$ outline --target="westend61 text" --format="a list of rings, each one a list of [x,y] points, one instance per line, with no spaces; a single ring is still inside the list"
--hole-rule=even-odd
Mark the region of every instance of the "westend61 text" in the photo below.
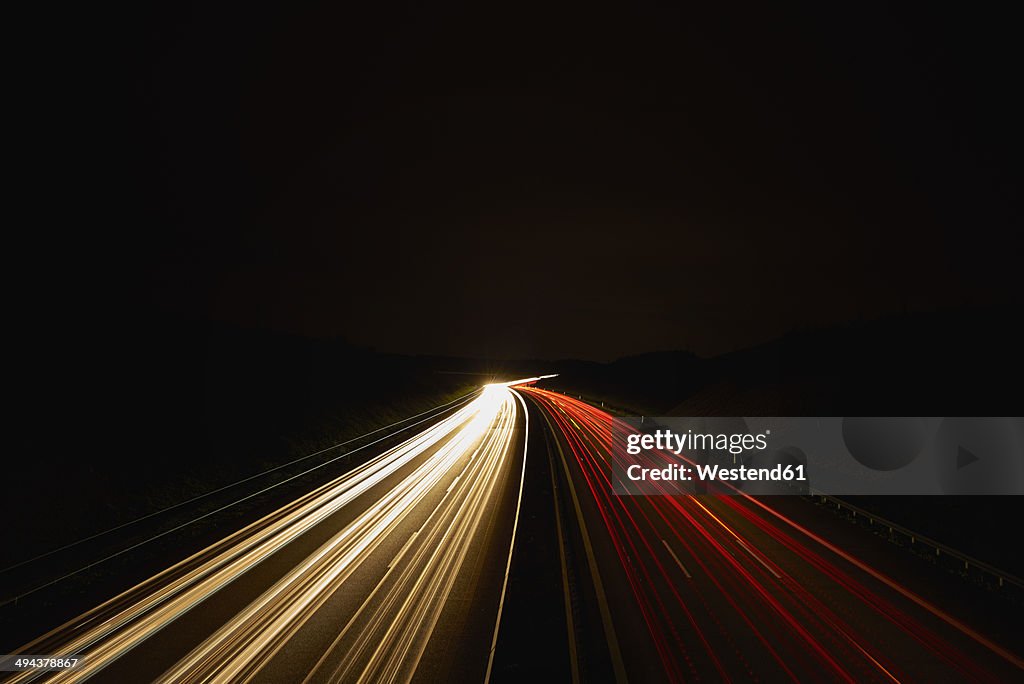
[[[627,477],[633,481],[693,481],[695,474],[698,481],[806,481],[804,465],[779,465],[769,468],[751,468],[744,465],[733,468],[724,468],[718,465],[695,465],[691,467],[682,465],[674,464],[661,468],[647,468],[634,464],[627,467]]]

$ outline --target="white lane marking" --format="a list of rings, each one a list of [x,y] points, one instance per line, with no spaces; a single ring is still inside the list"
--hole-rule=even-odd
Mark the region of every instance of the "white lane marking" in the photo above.
[[[558,433],[541,406],[542,414],[549,429],[555,437],[554,443],[559,453],[559,457],[573,503],[584,544],[588,564],[598,599],[598,605],[611,658],[616,682],[628,682],[619,644],[612,620],[600,572],[597,566],[596,559],[580,504],[580,500],[572,480],[565,454],[557,438]]]
[[[419,533],[417,529],[410,537],[402,547],[398,553],[394,558],[386,567],[390,569],[397,564],[397,563],[405,553],[413,542]]]
[[[692,579],[692,576],[669,545],[665,539],[660,539],[665,547],[676,563],[688,579]]]
[[[781,575],[774,570],[766,561],[743,541],[737,538],[738,543],[745,549],[764,567],[777,579],[781,579]]]
[[[501,597],[499,603],[495,625],[484,682],[488,684],[492,673],[493,663],[507,587],[519,518],[525,473],[529,434],[529,414],[525,402],[518,392],[511,390],[512,394],[518,399],[524,412],[525,426],[523,460],[520,485],[509,553],[504,577]]]

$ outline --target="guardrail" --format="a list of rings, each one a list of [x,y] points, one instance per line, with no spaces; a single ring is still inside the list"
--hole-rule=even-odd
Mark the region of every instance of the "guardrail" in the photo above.
[[[549,391],[582,401],[596,407],[601,408],[608,412],[630,417],[641,417],[634,410],[625,408],[611,404],[604,400],[576,392],[558,389],[544,388]]]
[[[942,543],[908,529],[873,513],[830,495],[814,494],[812,498],[817,499],[823,505],[835,507],[838,512],[845,512],[852,519],[874,529],[878,534],[887,535],[891,542],[917,552],[921,556],[930,557],[935,563],[974,581],[1006,593],[1018,601],[1024,602],[1024,580],[982,561],[978,560]]]

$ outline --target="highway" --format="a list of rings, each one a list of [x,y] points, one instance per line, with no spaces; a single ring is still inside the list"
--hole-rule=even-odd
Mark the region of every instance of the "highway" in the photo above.
[[[800,498],[703,495],[615,496],[611,478],[611,415],[585,402],[536,387],[535,379],[491,385],[440,414],[430,426],[158,574],[18,649],[18,653],[79,657],[79,668],[64,671],[0,673],[3,682],[310,682],[699,681],[1016,682],[1024,675],[1019,622],[1011,607],[981,602],[958,577],[929,574],[919,559],[907,557]],[[1011,616],[1015,632],[994,633],[985,618],[1002,610]]]
[[[697,681],[704,680],[894,682],[925,681],[1019,682],[1024,673],[1020,644],[1004,645],[972,626],[971,615],[963,616],[916,592],[913,568],[901,582],[858,556],[854,534],[830,527],[831,538],[822,535],[822,513],[797,498],[711,495],[615,496],[612,492],[610,453],[612,415],[579,400],[533,387],[517,388],[536,407],[550,436],[552,468],[562,482],[564,510],[568,511],[564,545],[578,544],[576,578],[585,578],[587,588],[574,592],[597,603],[596,620],[569,626],[572,653],[589,653],[589,662],[572,662],[573,679],[593,679],[579,673],[604,672],[609,681]],[[566,611],[570,616],[587,612],[583,605]],[[572,568],[567,569],[562,553],[567,585],[572,583]]]
[[[80,667],[62,672],[5,673],[9,682],[132,682],[383,682],[421,680],[484,680],[498,625],[518,509],[525,456],[526,405],[506,385],[488,385],[477,396],[429,428],[77,618],[22,647],[18,652],[79,657]]]

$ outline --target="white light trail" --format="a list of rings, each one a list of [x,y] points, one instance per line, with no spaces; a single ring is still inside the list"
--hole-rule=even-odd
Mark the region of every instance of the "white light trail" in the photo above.
[[[83,657],[79,669],[49,673],[18,673],[11,681],[73,682],[89,678],[140,644],[362,495],[385,482],[391,487],[359,513],[354,519],[166,672],[159,682],[213,682],[246,681],[256,674],[386,539],[414,515],[427,520],[403,545],[400,552],[385,569],[384,578],[353,619],[369,620],[355,632],[354,622],[338,637],[352,637],[356,643],[334,670],[363,681],[407,680],[412,675],[485,514],[510,457],[518,408],[508,383],[488,385],[477,399],[427,430],[128,591],[33,643],[66,633],[70,635],[53,654]]]

